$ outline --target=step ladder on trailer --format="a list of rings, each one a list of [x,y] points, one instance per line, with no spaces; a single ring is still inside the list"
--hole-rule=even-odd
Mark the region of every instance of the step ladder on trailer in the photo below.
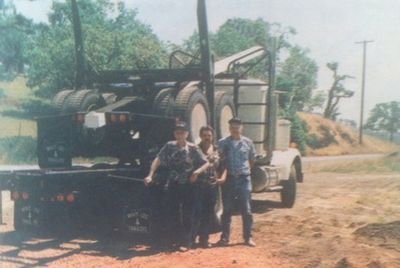
[[[240,107],[249,107],[260,106],[265,108],[267,120],[263,121],[243,121],[243,125],[253,125],[264,126],[265,130],[263,139],[254,141],[254,144],[263,144],[265,150],[270,158],[275,147],[275,135],[277,119],[277,93],[274,88],[275,84],[274,78],[275,74],[275,54],[270,52],[261,46],[256,46],[231,56],[215,63],[215,73],[216,77],[233,79],[233,84],[220,84],[217,86],[226,86],[233,87],[233,98],[236,115]],[[239,98],[242,85],[240,84],[240,80],[245,78],[247,74],[264,60],[266,61],[266,68],[268,77],[267,82],[262,82],[246,83],[245,85],[247,89],[257,90],[261,87],[267,87],[267,91],[266,98],[258,102],[241,102]],[[243,66],[247,67],[244,71],[238,72],[239,67],[243,67]]]

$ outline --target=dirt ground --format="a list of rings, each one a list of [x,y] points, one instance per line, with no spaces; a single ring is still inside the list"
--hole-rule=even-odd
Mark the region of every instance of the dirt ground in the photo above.
[[[393,173],[377,174],[367,174],[357,173],[349,174],[317,172],[313,164],[306,167],[305,182],[298,185],[298,198],[293,209],[280,209],[278,193],[254,194],[253,208],[255,217],[254,238],[258,247],[252,248],[242,246],[240,217],[235,215],[232,245],[225,248],[197,249],[185,253],[177,252],[158,252],[141,243],[137,243],[127,237],[119,237],[71,235],[56,239],[16,233],[11,228],[11,210],[8,204],[5,217],[7,224],[0,227],[0,267],[109,267],[172,267],[176,268],[191,267],[263,267],[333,267],[337,268],[356,267],[378,268],[383,267],[400,267],[400,174]],[[217,234],[212,236],[211,242],[216,242],[219,238]]]

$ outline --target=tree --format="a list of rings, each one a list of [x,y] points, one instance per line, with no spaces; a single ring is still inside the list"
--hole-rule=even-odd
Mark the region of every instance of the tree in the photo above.
[[[17,75],[25,73],[25,67],[29,62],[27,56],[27,52],[29,48],[30,36],[35,30],[35,26],[33,22],[22,15],[17,13],[13,4],[11,3],[6,5],[3,1],[0,6],[3,12],[0,15],[0,79],[12,79]]]
[[[116,5],[108,0],[80,0],[78,4],[81,17],[87,64],[93,72],[110,69],[131,69],[164,67],[167,62],[166,46],[159,40],[150,27],[137,19],[137,10],[128,10],[122,2]],[[72,88],[74,83],[75,69],[74,44],[70,3],[66,2],[53,2],[49,18],[49,25],[43,25],[40,30],[34,37],[34,46],[28,55],[31,63],[28,74],[28,86],[35,88],[38,96],[50,97],[63,88]],[[112,16],[109,14],[117,14]]]
[[[300,111],[306,108],[309,110],[317,106],[321,106],[324,100],[324,96],[318,93],[314,99],[313,92],[316,86],[318,68],[316,62],[309,57],[309,51],[298,46],[293,46],[289,41],[290,36],[297,33],[292,27],[284,27],[279,24],[272,24],[261,19],[254,20],[239,18],[233,18],[228,20],[214,33],[210,33],[210,39],[211,47],[217,59],[225,57],[244,50],[254,46],[262,46],[271,49],[275,45],[273,35],[277,40],[277,76],[276,80],[278,89],[287,93],[281,96],[280,101],[282,107],[296,111]],[[198,33],[196,32],[184,42],[183,49],[195,54],[198,49]],[[258,65],[250,75],[257,78],[266,78],[266,71],[264,65]],[[285,51],[288,55],[285,59],[281,60],[279,54],[280,51]]]
[[[338,68],[339,66],[337,62],[330,62],[332,63],[327,63],[327,67],[333,72],[333,83],[329,90],[328,95],[327,103],[324,112],[324,117],[332,120],[336,120],[337,116],[339,115],[338,108],[339,103],[342,98],[349,98],[354,95],[354,91],[349,90],[344,87],[343,83],[346,79],[355,78],[349,75],[338,75]]]
[[[211,39],[213,52],[220,58],[225,57],[244,50],[250,47],[258,45],[265,47],[272,42],[270,31],[270,24],[262,19],[253,20],[240,18],[234,18],[232,19],[228,19],[218,30],[215,34],[213,34]]]
[[[228,19],[215,33],[210,33],[210,38],[211,48],[217,59],[219,58],[223,58],[257,45],[265,47],[272,42],[270,31],[270,24],[262,19],[255,20],[239,18]],[[199,50],[199,38],[198,33],[196,30],[189,38],[184,41],[183,48],[188,51],[194,54]]]
[[[388,132],[390,136],[390,141],[393,141],[394,134],[398,133],[400,130],[400,101],[393,101],[391,102],[378,104],[373,108],[365,126],[365,128],[377,131],[382,130]]]
[[[286,92],[280,96],[280,105],[289,110],[302,111],[306,108],[310,110],[317,106],[321,106],[324,101],[324,97],[320,92],[313,97],[313,92],[317,84],[317,77],[318,67],[314,60],[311,59],[308,55],[309,51],[298,46],[294,46],[289,49],[289,55],[279,66],[278,74],[276,80],[276,86],[278,90]]]

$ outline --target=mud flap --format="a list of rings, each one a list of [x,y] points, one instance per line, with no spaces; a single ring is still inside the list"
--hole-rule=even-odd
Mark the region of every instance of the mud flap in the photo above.
[[[65,229],[71,227],[72,222],[68,208],[64,204],[60,204],[43,202],[30,202],[18,201],[15,203],[14,214],[14,226],[17,231],[21,230],[25,230],[40,231],[38,230],[49,231],[60,230]]]
[[[37,119],[38,133],[38,138],[37,151],[39,166],[42,168],[71,167],[72,163],[72,127],[71,116],[61,116],[59,117],[52,117],[41,119]]]
[[[147,235],[151,234],[152,230],[152,212],[150,208],[135,208],[125,207],[123,213],[123,226],[125,230],[129,233],[136,234],[142,234]]]

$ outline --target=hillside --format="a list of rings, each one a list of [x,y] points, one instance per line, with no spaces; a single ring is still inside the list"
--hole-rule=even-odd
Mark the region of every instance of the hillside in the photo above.
[[[299,113],[299,116],[305,124],[307,128],[308,139],[307,142],[306,155],[311,156],[328,156],[335,155],[356,154],[379,153],[391,153],[399,150],[400,146],[366,135],[364,135],[363,141],[363,145],[358,144],[358,131],[352,128],[327,119],[315,114],[303,113]]]

